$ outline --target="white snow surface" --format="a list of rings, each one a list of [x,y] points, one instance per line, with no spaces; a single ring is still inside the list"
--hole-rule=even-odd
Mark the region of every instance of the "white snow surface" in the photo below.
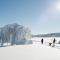
[[[0,60],[60,60],[60,49],[53,47],[51,47],[47,45],[47,47],[44,43],[43,46],[41,43],[40,45],[40,41],[38,44],[35,40],[33,43],[34,44],[29,45],[17,45],[13,46],[1,47],[0,50]],[[32,40],[34,40],[33,38]],[[34,43],[34,42],[35,42],[36,43]]]

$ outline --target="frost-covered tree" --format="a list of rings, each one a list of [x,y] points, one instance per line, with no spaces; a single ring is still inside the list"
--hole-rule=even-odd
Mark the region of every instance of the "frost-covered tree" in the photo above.
[[[4,42],[5,43],[11,43],[11,45],[18,44],[24,44],[28,41],[26,40],[29,40],[31,36],[31,31],[27,28],[24,27],[24,26],[16,24],[15,22],[14,24],[10,24],[6,25],[1,29],[0,30],[0,41],[2,46]]]

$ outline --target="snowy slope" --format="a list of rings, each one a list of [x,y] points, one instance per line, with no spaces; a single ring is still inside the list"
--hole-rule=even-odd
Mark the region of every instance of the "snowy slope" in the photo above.
[[[33,44],[31,45],[22,45],[12,46],[4,47],[0,48],[0,60],[60,60],[60,49],[52,48],[44,45],[38,44]]]

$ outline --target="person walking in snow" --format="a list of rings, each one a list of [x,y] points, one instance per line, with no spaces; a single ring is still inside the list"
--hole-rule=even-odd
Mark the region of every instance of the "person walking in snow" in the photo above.
[[[41,42],[43,45],[43,39],[42,37]]]
[[[55,45],[55,43],[56,41],[54,37],[53,44],[53,48]]]

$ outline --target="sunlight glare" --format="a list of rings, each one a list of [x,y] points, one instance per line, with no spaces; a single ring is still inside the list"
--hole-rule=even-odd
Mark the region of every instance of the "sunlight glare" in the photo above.
[[[59,12],[60,10],[60,3],[59,1],[56,5],[56,8]]]

